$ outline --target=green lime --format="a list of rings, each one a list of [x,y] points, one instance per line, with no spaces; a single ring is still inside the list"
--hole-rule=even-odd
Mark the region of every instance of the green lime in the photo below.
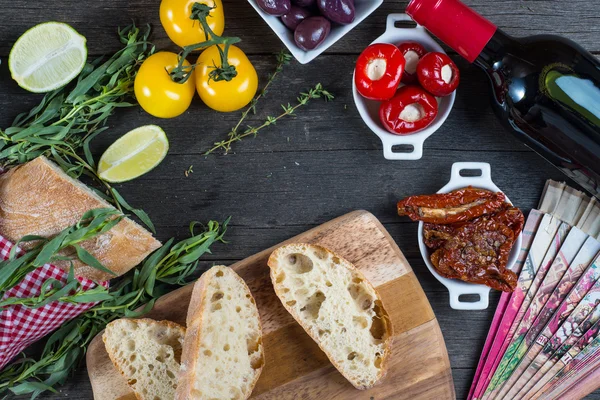
[[[18,38],[10,52],[8,62],[12,78],[23,88],[29,91],[38,93],[50,91],[64,86],[76,77],[86,64],[87,56],[86,38],[80,34],[70,26],[64,23],[54,22],[47,22],[35,26],[31,28]]]
[[[163,160],[167,153],[169,145],[165,132],[159,127],[155,125],[146,125],[130,131],[116,141],[105,151],[100,160],[98,167],[98,174],[101,179],[110,182],[122,182],[134,179],[148,172],[156,166]]]

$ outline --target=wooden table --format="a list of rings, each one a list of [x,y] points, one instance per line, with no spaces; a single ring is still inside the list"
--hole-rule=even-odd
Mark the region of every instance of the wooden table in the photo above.
[[[95,142],[97,155],[119,136],[137,126],[154,123],[163,127],[169,136],[171,147],[169,155],[159,167],[147,175],[118,187],[131,204],[146,209],[156,225],[159,238],[185,237],[190,220],[222,219],[233,216],[227,236],[230,244],[214,246],[214,253],[204,259],[204,266],[217,262],[230,264],[351,210],[365,209],[374,213],[391,233],[413,267],[434,309],[444,334],[453,370],[457,399],[466,396],[498,297],[494,292],[489,309],[482,311],[456,311],[449,308],[447,290],[427,271],[418,251],[416,233],[417,225],[395,214],[395,201],[407,195],[434,192],[447,182],[451,163],[458,161],[485,161],[491,163],[494,182],[524,211],[535,207],[546,178],[564,179],[562,174],[503,130],[488,105],[488,84],[483,73],[455,55],[462,77],[453,111],[443,127],[425,143],[423,159],[416,161],[386,161],[383,157],[380,140],[364,125],[356,110],[351,96],[351,80],[354,62],[360,51],[383,32],[387,13],[404,11],[407,1],[386,0],[377,11],[316,60],[307,65],[290,64],[248,123],[252,125],[279,111],[280,104],[294,101],[298,92],[320,82],[337,97],[333,103],[316,101],[298,113],[298,118],[282,121],[254,138],[236,144],[231,155],[205,157],[201,155],[214,141],[221,140],[238,119],[240,113],[220,114],[208,109],[198,99],[183,116],[168,121],[151,117],[139,108],[121,110],[109,119],[110,129]],[[0,127],[8,127],[17,113],[31,109],[41,98],[21,90],[10,78],[7,66],[7,56],[16,38],[34,24],[49,20],[66,21],[87,37],[90,55],[109,54],[121,47],[116,38],[116,28],[132,22],[153,24],[156,48],[176,50],[160,26],[158,15],[159,0],[106,0],[93,2],[74,0],[50,0],[42,2],[0,0],[2,19],[0,26]],[[469,4],[509,33],[519,36],[545,32],[565,35],[600,55],[600,14],[597,1],[465,0]],[[245,0],[225,0],[226,32],[243,38],[242,47],[256,66],[262,83],[275,64],[273,54],[284,46]],[[58,395],[46,395],[48,399],[70,398],[88,399],[92,397],[86,370],[82,367]],[[185,172],[193,164],[193,172],[186,177]],[[600,399],[600,391],[588,398]]]

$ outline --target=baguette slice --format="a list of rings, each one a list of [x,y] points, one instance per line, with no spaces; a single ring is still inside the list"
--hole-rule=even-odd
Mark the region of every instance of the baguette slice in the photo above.
[[[392,330],[391,322],[379,296],[375,289],[351,263],[323,247],[309,244],[289,244],[276,249],[271,255],[268,261],[272,281],[277,295],[286,309],[315,341],[342,375],[358,389],[367,389],[378,383],[385,376],[387,360],[390,353]]]
[[[181,355],[185,332],[185,328],[175,323],[168,321],[157,321],[150,319],[130,319],[122,318],[108,324],[103,335],[103,339],[108,354],[114,365],[126,379],[128,384],[139,400],[170,400],[174,398],[177,385],[177,376],[179,372]]]
[[[204,273],[194,286],[187,317],[187,331],[184,342],[182,363],[176,397],[180,400],[248,399],[262,371],[264,363],[264,355],[260,317],[253,297],[245,282],[230,268],[223,266],[215,266]]]

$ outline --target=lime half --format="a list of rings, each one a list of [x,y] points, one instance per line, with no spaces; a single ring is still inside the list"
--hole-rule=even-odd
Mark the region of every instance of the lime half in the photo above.
[[[110,182],[122,182],[131,180],[140,176],[148,172],[158,165],[164,158],[168,151],[169,145],[165,132],[159,127],[155,125],[147,125],[135,129],[129,132],[117,140],[105,151],[100,160],[98,167],[98,174],[101,179]]]
[[[12,78],[23,88],[29,91],[38,93],[50,91],[64,86],[76,77],[86,64],[87,56],[86,38],[80,34],[70,26],[64,23],[54,22],[47,22],[35,26],[31,28],[18,38],[10,52],[8,62]]]

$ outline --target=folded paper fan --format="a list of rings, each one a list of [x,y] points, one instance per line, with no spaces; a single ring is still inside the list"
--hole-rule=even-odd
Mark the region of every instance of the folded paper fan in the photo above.
[[[513,399],[556,398],[571,395],[580,397],[600,387],[600,276],[600,205],[597,200],[562,183],[548,180],[537,210],[531,210],[525,225],[523,244],[515,272],[520,273],[515,292],[502,294],[484,346],[469,394],[468,399]]]

